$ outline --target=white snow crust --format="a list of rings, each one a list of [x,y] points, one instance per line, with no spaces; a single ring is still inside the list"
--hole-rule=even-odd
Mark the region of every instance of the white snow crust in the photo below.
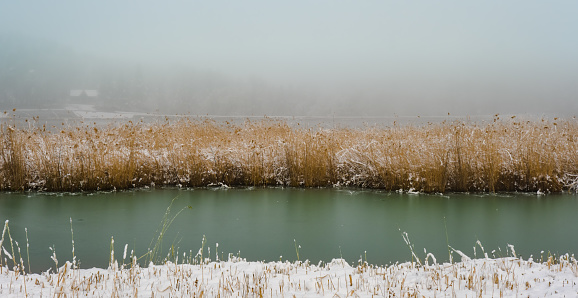
[[[512,257],[493,259],[471,259],[455,263],[417,265],[410,262],[385,266],[373,266],[363,262],[354,267],[341,258],[326,264],[313,265],[308,262],[248,262],[243,259],[231,258],[227,261],[207,262],[197,265],[170,263],[142,267],[135,263],[119,266],[116,262],[107,269],[71,269],[72,264],[68,262],[55,272],[50,271],[40,274],[26,274],[6,267],[0,268],[0,297],[46,296],[67,297],[85,296],[94,297],[290,297],[492,297],[578,297],[578,266],[574,257],[566,255],[556,259],[550,258],[542,263]]]

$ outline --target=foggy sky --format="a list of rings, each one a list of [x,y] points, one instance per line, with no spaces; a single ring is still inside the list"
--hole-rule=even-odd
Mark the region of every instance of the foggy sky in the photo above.
[[[210,105],[221,94],[241,107],[244,101],[265,107],[251,112],[279,112],[266,107],[294,102],[299,108],[289,114],[307,113],[309,103],[316,114],[426,115],[512,113],[550,113],[564,115],[578,115],[578,1],[495,0],[487,1],[343,1],[339,0],[255,1],[72,1],[0,1],[0,42],[21,41],[12,53],[0,55],[0,59],[15,59],[24,43],[40,45],[28,58],[45,54],[42,49],[54,49],[83,61],[86,69],[102,68],[103,63],[109,65],[108,73],[113,77],[119,67],[134,73],[135,69],[150,81],[168,80],[177,73],[197,72],[196,79],[189,77],[183,84],[197,86],[190,93],[182,94],[178,102]],[[207,87],[208,77],[218,77],[217,87]],[[0,68],[13,69],[9,61],[0,61]],[[240,90],[250,90],[242,96],[232,95]],[[256,103],[249,100],[251,96],[260,97]],[[170,91],[149,93],[166,95]]]

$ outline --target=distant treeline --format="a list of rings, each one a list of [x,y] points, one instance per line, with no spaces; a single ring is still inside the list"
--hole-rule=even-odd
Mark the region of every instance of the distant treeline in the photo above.
[[[38,127],[19,129],[6,124],[1,127],[0,150],[0,190],[87,191],[170,185],[189,187],[203,187],[211,185],[252,186],[329,187],[342,186],[425,192],[493,192],[497,191],[554,192],[576,189],[578,181],[578,122],[574,120],[503,121],[498,119],[486,124],[473,124],[461,122],[448,122],[418,126],[365,127],[360,129],[340,128],[305,128],[276,120],[248,121],[241,125],[187,119],[176,122],[111,124],[105,128],[88,126],[64,128],[57,132]]]

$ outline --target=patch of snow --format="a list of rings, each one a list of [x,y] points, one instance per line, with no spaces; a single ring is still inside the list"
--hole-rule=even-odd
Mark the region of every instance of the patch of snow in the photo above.
[[[134,117],[134,113],[132,113],[116,112],[117,113],[106,112],[86,111],[82,110],[76,110],[72,112],[78,117],[85,119],[130,119]]]
[[[65,109],[69,111],[95,111],[95,109],[94,105],[86,104],[70,104],[65,106]]]
[[[127,297],[131,296],[162,297],[199,296],[220,297],[338,297],[354,296],[359,297],[421,297],[448,296],[467,297],[541,297],[545,296],[574,297],[578,295],[578,270],[575,258],[564,255],[558,264],[540,263],[513,258],[485,259],[470,259],[460,262],[419,266],[410,262],[385,266],[371,266],[364,263],[354,267],[342,259],[335,259],[324,265],[313,265],[308,262],[251,262],[238,258],[231,258],[227,261],[205,263],[196,265],[170,263],[140,267],[134,257],[132,264],[114,265],[106,269],[95,268],[87,269],[71,269],[72,264],[68,262],[54,272],[49,271],[41,274],[27,274],[0,266],[0,297],[45,296],[108,296]]]

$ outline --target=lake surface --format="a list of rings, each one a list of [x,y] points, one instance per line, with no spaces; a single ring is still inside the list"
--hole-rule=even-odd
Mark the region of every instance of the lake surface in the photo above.
[[[473,257],[477,239],[488,254],[495,250],[495,256],[505,256],[508,243],[514,245],[516,252],[526,258],[532,255],[538,260],[542,251],[558,254],[578,252],[578,196],[570,194],[538,196],[531,194],[482,194],[417,195],[375,191],[340,189],[293,189],[289,188],[225,189],[197,189],[191,190],[168,188],[161,189],[82,194],[0,193],[0,221],[8,220],[12,237],[19,242],[23,256],[26,252],[25,227],[28,231],[31,267],[35,271],[45,270],[54,265],[49,247],[54,247],[60,264],[72,259],[71,218],[75,245],[75,254],[82,268],[107,267],[110,256],[111,237],[114,237],[115,254],[121,263],[125,244],[139,256],[145,253],[156,236],[166,210],[174,198],[171,217],[181,210],[164,237],[164,255],[172,245],[178,247],[180,256],[184,252],[196,254],[205,234],[213,260],[217,242],[219,256],[226,257],[229,252],[254,261],[297,260],[295,242],[299,247],[300,260],[307,259],[314,263],[342,257],[354,264],[362,257],[370,263],[383,265],[411,260],[411,252],[402,238],[402,232],[407,232],[419,258],[425,257],[424,249],[434,254],[439,262],[448,260],[447,244]],[[480,247],[476,247],[478,258],[482,255]]]

